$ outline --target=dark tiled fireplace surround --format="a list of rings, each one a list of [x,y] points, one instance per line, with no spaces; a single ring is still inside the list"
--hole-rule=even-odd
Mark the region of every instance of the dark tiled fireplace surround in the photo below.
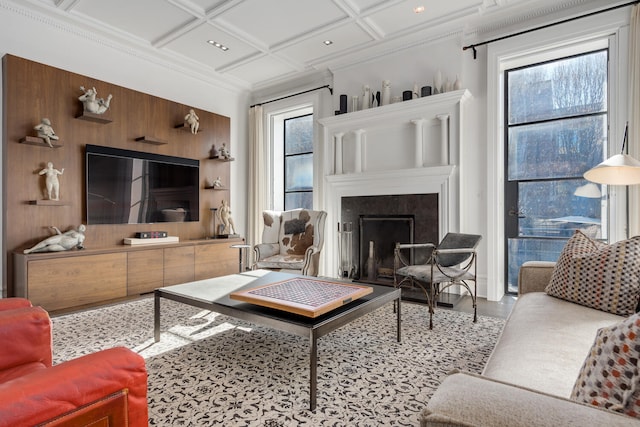
[[[362,279],[373,283],[392,284],[393,252],[396,242],[405,243],[417,243],[438,242],[439,223],[438,194],[404,194],[402,195],[386,195],[343,197],[341,203],[341,224],[352,224],[352,253],[354,262],[357,266],[355,273],[355,279]],[[370,241],[374,241],[374,249],[376,261],[376,279],[372,280],[367,271],[367,260],[369,256]]]

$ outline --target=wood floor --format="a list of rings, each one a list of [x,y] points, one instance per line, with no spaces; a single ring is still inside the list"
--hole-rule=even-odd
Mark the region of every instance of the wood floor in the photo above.
[[[485,316],[496,317],[506,319],[510,313],[514,303],[518,297],[506,295],[499,301],[489,301],[485,298],[478,297],[477,302],[477,314]],[[439,305],[437,309],[458,311],[462,312],[473,313],[472,298],[469,296],[464,296],[458,300],[458,296],[453,299],[457,300],[453,308],[444,307]],[[426,304],[413,299],[405,300],[403,293],[403,299],[406,303],[421,304]]]
[[[505,318],[509,315],[514,304],[517,299],[515,296],[506,295],[499,301],[489,301],[485,298],[477,298],[477,314],[494,317]],[[451,310],[473,313],[472,300],[471,296],[464,296]]]

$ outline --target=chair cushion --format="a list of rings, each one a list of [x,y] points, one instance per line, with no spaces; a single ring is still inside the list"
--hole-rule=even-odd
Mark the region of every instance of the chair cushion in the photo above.
[[[279,269],[292,269],[299,270],[303,268],[304,262],[304,255],[286,255],[278,254],[264,259],[256,262],[256,268]]]
[[[262,237],[262,243],[277,243],[279,240],[280,227],[281,223],[281,218],[282,212],[278,211],[273,211],[267,210],[263,212],[263,221],[264,225]]]
[[[438,268],[434,268],[434,283],[439,283],[450,282],[454,277],[457,280],[473,280],[474,276],[471,272],[462,270],[462,269],[450,267],[442,267],[442,273]],[[400,268],[396,270],[396,274],[409,277],[412,277],[420,281],[427,283],[431,283],[431,266],[427,264],[428,265],[413,265]]]
[[[599,329],[592,347],[584,363],[581,371],[572,391],[571,398],[577,401],[587,403],[634,417],[640,418],[640,374],[639,370],[640,352],[640,314],[636,314],[617,324]]]
[[[549,295],[589,307],[624,316],[629,316],[635,312],[640,294],[640,236],[609,245],[592,239],[578,230],[567,242],[553,271],[550,283],[545,290]]]
[[[280,246],[280,255],[304,255],[306,251],[314,242],[314,226],[317,222],[318,212],[301,209],[299,210],[286,211],[282,213],[282,225],[279,236]]]

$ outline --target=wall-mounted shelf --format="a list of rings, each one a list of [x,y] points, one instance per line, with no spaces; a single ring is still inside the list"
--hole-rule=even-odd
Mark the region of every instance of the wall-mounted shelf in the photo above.
[[[210,157],[207,159],[214,160],[222,162],[228,162],[233,161],[236,159],[234,158],[226,158],[214,157]]]
[[[223,187],[207,186],[203,187],[208,190],[226,191],[227,191],[230,189]]]
[[[190,133],[191,133],[191,129],[189,125],[185,123],[181,123],[174,126],[175,129],[181,129]],[[197,134],[198,133],[202,132],[203,129],[202,128],[198,128]]]
[[[82,114],[76,117],[78,119],[103,124],[107,124],[112,122],[112,119],[105,117],[104,115],[87,112],[83,112]]]
[[[20,139],[19,142],[25,144],[30,145],[43,146],[41,147],[52,148],[41,138],[39,137],[35,137],[27,136]],[[53,149],[54,148],[59,148],[63,146],[59,144],[56,144],[52,142]]]
[[[154,137],[148,136],[143,136],[135,138],[135,141],[140,142],[151,144],[158,145],[168,144],[168,142],[163,140],[158,139]]]
[[[64,201],[58,200],[30,200],[29,199],[28,204],[42,206],[68,206],[71,204],[69,203]]]

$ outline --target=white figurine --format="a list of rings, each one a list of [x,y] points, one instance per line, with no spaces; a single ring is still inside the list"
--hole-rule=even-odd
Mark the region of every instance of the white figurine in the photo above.
[[[102,114],[108,110],[112,96],[110,93],[108,96],[106,101],[102,98],[97,98],[97,92],[94,86],[89,89],[85,89],[85,87],[81,85],[80,89],[85,93],[78,98],[83,104],[85,112],[97,114]]]
[[[223,143],[221,148],[219,150],[219,157],[223,159],[229,160],[233,160],[228,149],[227,148],[225,143]]]
[[[230,208],[226,201],[222,200],[220,207],[217,212],[221,221],[222,226],[222,230],[221,234],[227,235],[231,234],[235,234],[235,226],[231,214]]]
[[[186,124],[189,125],[192,134],[197,134],[199,126],[199,118],[193,109],[190,109],[188,114],[186,115],[184,119]]]
[[[58,175],[62,175],[64,171],[64,167],[60,170],[54,169],[52,162],[48,162],[47,167],[39,172],[39,175],[46,175],[46,188],[48,195],[48,200],[59,200],[59,184]]]
[[[24,250],[24,254],[28,254],[34,252],[50,252],[70,250],[75,247],[79,249],[83,249],[83,243],[85,239],[84,233],[86,229],[85,225],[81,224],[77,231],[73,229],[63,233],[55,226],[49,227],[56,231],[56,235],[50,237],[40,242],[31,248]]]
[[[389,80],[383,80],[382,85],[382,91],[380,105],[387,105],[391,103],[391,84]]]
[[[222,186],[222,184],[220,176],[218,176],[212,183],[212,187],[215,188],[221,188]]]
[[[40,123],[33,128],[37,131],[37,136],[43,139],[49,146],[53,148],[51,140],[58,140],[59,138],[55,133],[48,118],[42,118]]]

